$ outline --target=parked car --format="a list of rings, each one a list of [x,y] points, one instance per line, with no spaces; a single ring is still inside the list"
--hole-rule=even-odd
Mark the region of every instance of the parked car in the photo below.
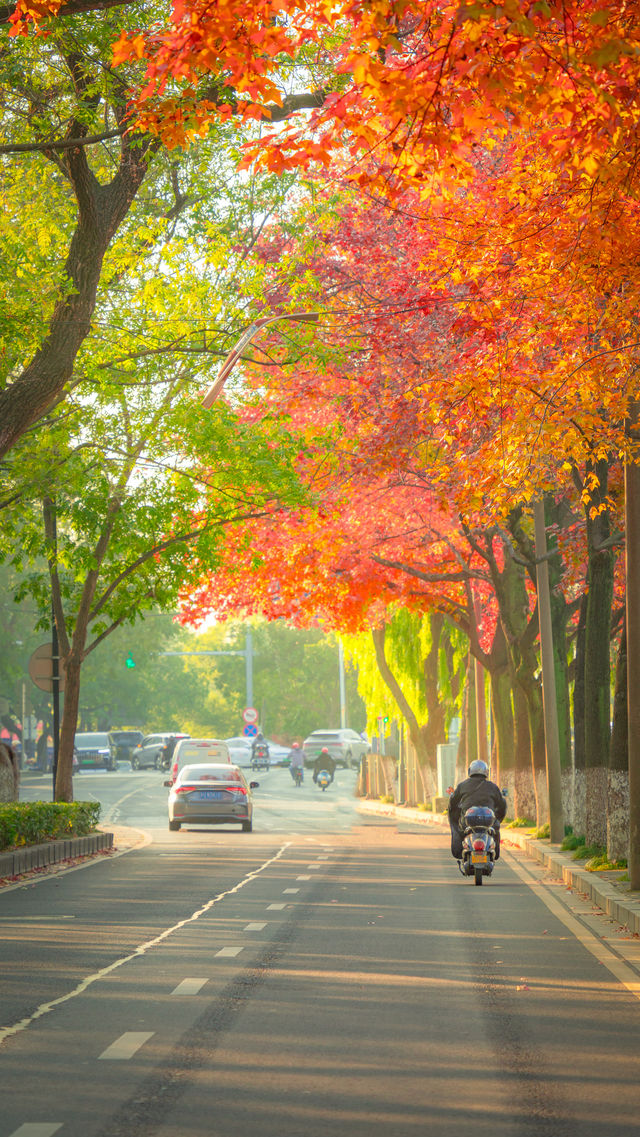
[[[350,768],[359,765],[362,757],[370,750],[370,744],[366,741],[355,731],[348,728],[317,730],[313,732],[304,740],[303,749],[305,766],[311,766],[325,746],[340,767]]]
[[[188,764],[181,769],[175,782],[169,781],[163,783],[169,787],[168,808],[169,830],[178,831],[183,823],[210,824],[239,823],[245,832],[251,831],[253,810],[251,791],[260,784],[255,781],[248,783],[242,771],[238,766],[225,763]]]
[[[183,738],[179,741],[174,750],[171,765],[171,782],[174,783],[179,773],[185,766],[209,762],[220,763],[231,763],[231,758],[229,750],[224,740]]]
[[[143,741],[144,735],[142,731],[134,730],[113,730],[109,732],[112,740],[116,747],[116,756],[118,760],[123,760],[130,761],[134,750]]]
[[[174,739],[183,739],[189,736],[173,732],[148,735],[143,738],[131,755],[131,770],[151,767],[160,770],[164,768],[164,761],[165,747]]]
[[[74,755],[77,760],[77,767],[73,766],[76,770],[103,768],[110,771],[117,770],[117,749],[108,732],[76,733],[74,740]]]

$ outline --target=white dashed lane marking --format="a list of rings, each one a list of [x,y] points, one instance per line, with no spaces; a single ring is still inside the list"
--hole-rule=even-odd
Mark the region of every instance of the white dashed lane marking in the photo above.
[[[284,903],[273,903],[267,906],[267,910],[279,911],[286,909],[287,905]]]
[[[252,922],[245,926],[244,931],[261,931],[267,926],[266,922]]]
[[[190,995],[197,994],[208,981],[208,978],[202,978],[192,977],[183,979],[174,989],[171,993],[173,995]]]
[[[283,890],[283,894],[294,894],[300,892],[299,888],[288,888]]]
[[[154,1032],[126,1032],[106,1049],[99,1057],[99,1059],[116,1060],[125,1060],[130,1058],[153,1036]]]
[[[310,875],[300,875],[296,877],[296,880],[301,881],[306,881],[311,879]]]
[[[244,947],[224,947],[215,953],[216,957],[225,957],[230,958],[238,956],[242,951]]]
[[[58,1130],[62,1128],[62,1123],[24,1123],[9,1136],[12,1137],[52,1137]]]

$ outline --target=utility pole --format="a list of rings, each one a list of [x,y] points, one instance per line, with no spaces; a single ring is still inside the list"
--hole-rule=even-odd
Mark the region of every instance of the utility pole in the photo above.
[[[339,681],[340,703],[340,727],[344,729],[347,725],[346,702],[346,689],[345,676],[344,653],[342,642],[338,640],[339,658]]]
[[[251,707],[253,703],[253,654],[252,632],[248,630],[246,634],[245,646],[244,650],[213,650],[191,651],[164,651],[157,654],[167,657],[194,656],[243,656],[245,660],[246,706]]]
[[[564,838],[564,823],[562,801],[560,755],[553,642],[544,504],[543,498],[537,498],[533,504],[538,607],[541,649],[542,673],[542,686],[545,732],[546,765],[550,818],[550,838],[552,843],[561,844]]]
[[[640,889],[640,468],[633,452],[627,455],[625,466],[625,516],[626,550],[625,566],[626,582],[627,662],[628,740],[629,782],[629,847],[628,868],[631,891]],[[636,442],[640,407],[638,401],[633,399],[629,411],[629,444]]]

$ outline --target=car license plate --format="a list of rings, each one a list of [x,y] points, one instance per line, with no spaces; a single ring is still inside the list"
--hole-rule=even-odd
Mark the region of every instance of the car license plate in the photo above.
[[[200,791],[192,795],[192,799],[199,801],[216,800],[216,801],[223,800],[226,796],[225,791],[203,790],[205,791]]]
[[[488,856],[485,854],[472,854],[471,859],[471,863],[473,864],[488,863]]]

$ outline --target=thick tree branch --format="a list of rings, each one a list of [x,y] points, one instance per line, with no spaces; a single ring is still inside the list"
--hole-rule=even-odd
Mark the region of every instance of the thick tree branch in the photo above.
[[[88,146],[123,135],[126,128],[122,127],[99,134],[55,140],[50,140],[37,143],[28,143],[0,145],[0,154],[16,154],[34,152],[41,152],[45,154],[51,151],[62,151],[75,148]]]

